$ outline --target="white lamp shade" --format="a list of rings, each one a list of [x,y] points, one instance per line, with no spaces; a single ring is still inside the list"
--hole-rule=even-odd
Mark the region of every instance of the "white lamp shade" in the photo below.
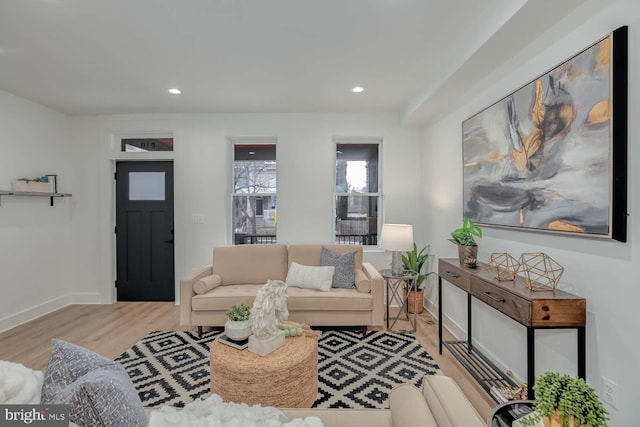
[[[391,251],[409,251],[413,249],[413,229],[412,225],[406,224],[383,224],[381,233],[380,246],[383,249]]]

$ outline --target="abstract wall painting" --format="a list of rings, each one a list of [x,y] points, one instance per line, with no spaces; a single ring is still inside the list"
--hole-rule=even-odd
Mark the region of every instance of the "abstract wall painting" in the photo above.
[[[482,225],[561,233],[626,241],[627,156],[627,27],[621,27],[604,38],[485,109],[462,122],[464,168],[463,185],[464,216]]]

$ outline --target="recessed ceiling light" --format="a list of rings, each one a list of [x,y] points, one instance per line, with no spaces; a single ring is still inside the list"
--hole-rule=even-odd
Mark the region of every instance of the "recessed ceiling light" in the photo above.
[[[177,95],[181,94],[181,91],[178,89],[176,88],[172,88],[167,91],[172,94]]]
[[[255,151],[249,151],[249,155],[255,155]]]
[[[364,88],[360,86],[356,86],[352,88],[351,91],[355,93],[360,93],[364,91]]]

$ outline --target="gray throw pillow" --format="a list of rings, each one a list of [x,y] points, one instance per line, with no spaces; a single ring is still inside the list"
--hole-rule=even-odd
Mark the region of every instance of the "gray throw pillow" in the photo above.
[[[121,365],[87,349],[61,340],[52,339],[53,350],[45,370],[41,404],[70,404],[70,420],[80,426],[146,426],[147,422],[143,406],[130,378]]]
[[[322,251],[321,266],[331,266],[335,267],[332,286],[336,288],[355,288],[355,255],[357,251],[339,254],[333,252],[323,246]]]

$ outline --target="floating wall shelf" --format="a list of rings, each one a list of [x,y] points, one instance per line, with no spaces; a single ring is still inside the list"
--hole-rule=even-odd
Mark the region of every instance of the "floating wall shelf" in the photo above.
[[[54,198],[65,197],[70,197],[73,195],[70,193],[58,193],[36,192],[30,192],[14,191],[0,190],[0,196],[16,196],[49,197],[50,199],[50,206],[54,206]]]

